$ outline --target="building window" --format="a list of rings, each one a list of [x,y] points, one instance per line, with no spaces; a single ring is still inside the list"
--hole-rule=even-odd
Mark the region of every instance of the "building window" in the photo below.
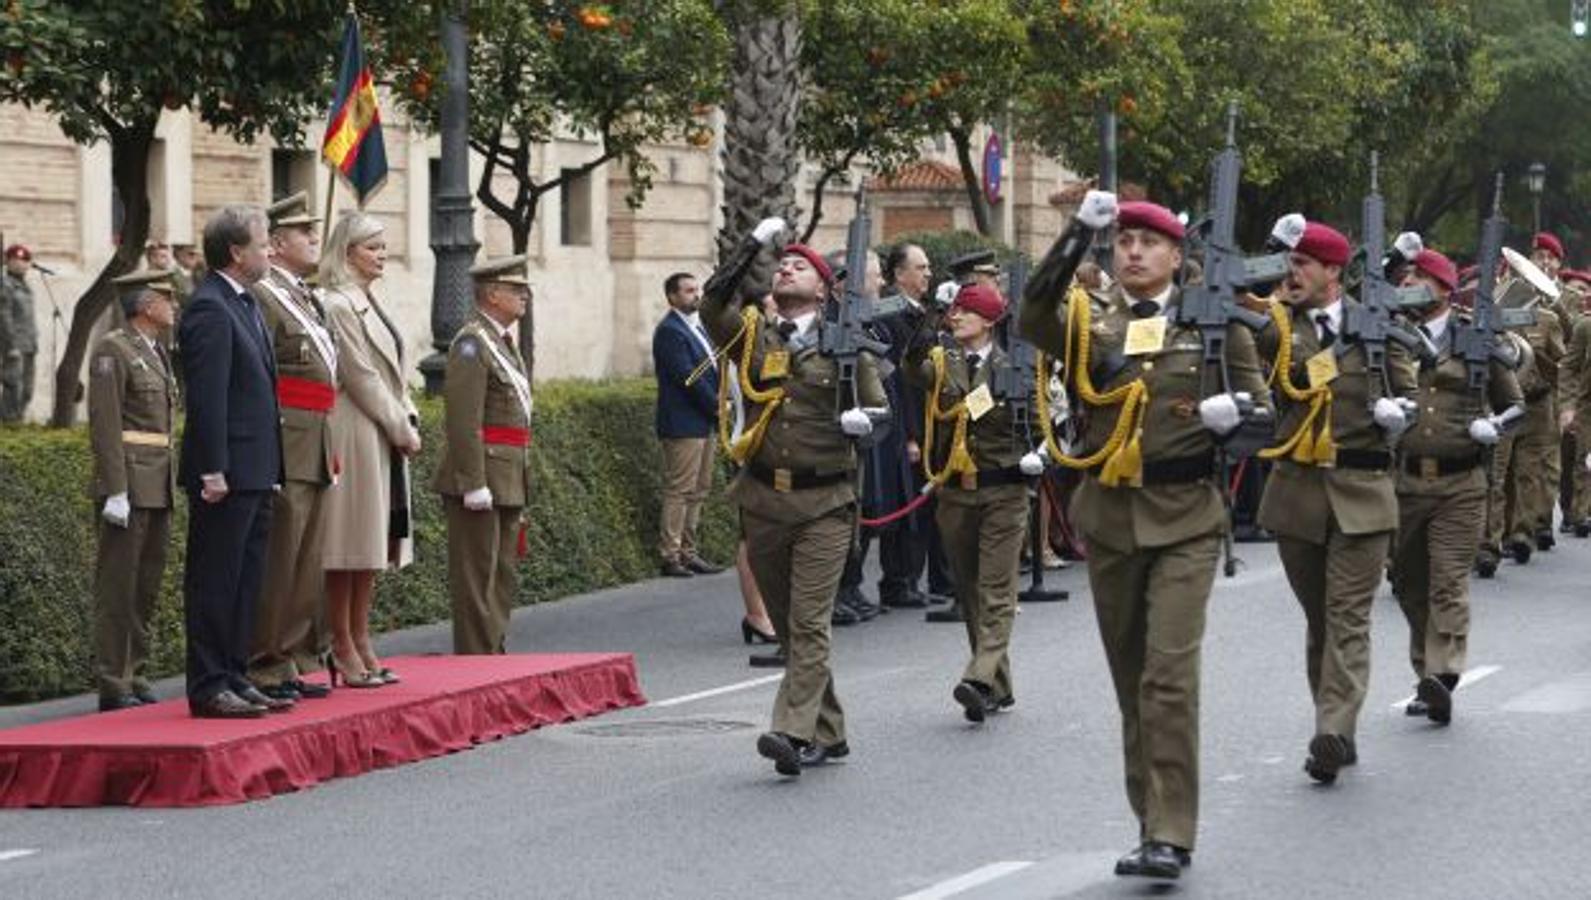
[[[271,197],[273,202],[302,191],[308,194],[313,207],[317,194],[315,189],[316,153],[310,150],[274,148],[271,155]]]
[[[560,190],[561,229],[561,243],[566,246],[587,246],[591,245],[592,199],[592,180],[589,173],[579,174],[570,169],[563,169]]]

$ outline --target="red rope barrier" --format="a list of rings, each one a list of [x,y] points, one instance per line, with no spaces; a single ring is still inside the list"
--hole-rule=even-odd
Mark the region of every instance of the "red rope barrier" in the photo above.
[[[883,516],[873,519],[863,518],[860,523],[862,526],[875,528],[885,526],[901,519],[911,514],[925,504],[931,495],[931,492],[922,492],[904,506]]]

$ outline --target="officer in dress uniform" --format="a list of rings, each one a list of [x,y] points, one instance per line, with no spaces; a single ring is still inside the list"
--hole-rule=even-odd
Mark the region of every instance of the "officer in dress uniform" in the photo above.
[[[1498,464],[1506,474],[1509,508],[1506,516],[1508,529],[1502,540],[1504,549],[1520,564],[1528,563],[1533,551],[1550,551],[1555,543],[1552,526],[1553,507],[1557,496],[1560,443],[1557,415],[1558,366],[1565,351],[1565,331],[1562,318],[1550,308],[1540,310],[1533,323],[1519,332],[1530,345],[1533,371],[1520,373],[1520,386],[1526,402],[1526,415],[1515,433],[1509,449],[1498,455],[1504,457]]]
[[[1280,445],[1260,454],[1276,461],[1258,511],[1260,524],[1277,536],[1278,552],[1307,624],[1306,673],[1315,708],[1315,726],[1304,768],[1319,783],[1333,783],[1341,767],[1357,762],[1356,723],[1369,684],[1371,607],[1390,549],[1391,534],[1398,522],[1390,446],[1408,426],[1418,382],[1411,357],[1396,343],[1387,343],[1384,374],[1371,371],[1367,347],[1344,337],[1350,319],[1362,310],[1357,301],[1344,295],[1340,278],[1352,252],[1343,234],[1319,222],[1308,222],[1290,254],[1290,272],[1285,291],[1288,305],[1275,308],[1274,325],[1259,338],[1260,355],[1271,365],[1278,392]]]
[[[1269,416],[1269,402],[1250,330],[1237,324],[1226,329],[1226,352],[1232,392],[1223,394],[1218,371],[1201,365],[1203,347],[1200,332],[1177,323],[1173,315],[1182,295],[1173,278],[1181,263],[1184,226],[1166,207],[1144,202],[1117,204],[1113,193],[1089,191],[1070,225],[1028,282],[1019,332],[1055,359],[1064,359],[1069,342],[1080,354],[1067,376],[1073,410],[1086,418],[1073,466],[1089,465],[1072,505],[1071,519],[1087,540],[1089,575],[1098,621],[1122,719],[1126,792],[1139,824],[1139,845],[1116,862],[1116,874],[1173,880],[1190,862],[1197,834],[1200,652],[1206,611],[1227,519],[1218,486],[1216,444],[1242,426],[1241,403],[1252,400],[1259,420]],[[1093,233],[1115,221],[1119,227],[1112,246],[1117,280],[1106,292],[1067,291]],[[1141,416],[1138,427],[1115,433],[1122,415]]]
[[[856,398],[841,395],[838,360],[820,351],[825,329],[838,326],[823,319],[822,307],[833,288],[832,269],[820,254],[803,244],[785,246],[772,286],[775,314],[733,303],[754,260],[786,226],[774,217],[761,222],[705,285],[702,319],[714,341],[739,368],[747,429],[731,448],[731,458],[744,464],[727,493],[739,509],[749,560],[788,663],[774,704],[771,729],[758,738],[757,751],[788,777],[848,754],[843,712],[835,692],[829,658],[833,605],[856,525],[858,443],[889,417],[888,405],[875,357],[863,352],[856,361]]]
[[[502,654],[517,587],[517,559],[524,553],[523,512],[529,498],[532,389],[513,336],[515,325],[526,313],[531,297],[526,255],[485,261],[472,269],[477,311],[458,331],[450,346],[444,388],[446,445],[432,485],[442,496],[448,527],[449,584],[452,603],[454,648],[457,654]]]
[[[95,583],[96,610],[95,641],[100,710],[109,711],[158,702],[144,673],[149,644],[149,626],[163,579],[175,492],[175,479],[171,441],[177,387],[168,356],[156,337],[175,320],[174,288],[164,272],[141,272],[114,279],[127,325],[100,338],[91,355],[88,403],[90,440],[94,463],[92,494],[101,511]]]
[[[1419,682],[1408,712],[1444,725],[1451,720],[1452,696],[1464,667],[1469,627],[1468,577],[1472,559],[1471,549],[1481,537],[1487,492],[1484,449],[1495,446],[1508,423],[1524,413],[1523,397],[1512,369],[1495,359],[1490,361],[1485,397],[1469,387],[1469,366],[1452,352],[1455,331],[1470,324],[1469,317],[1451,310],[1449,298],[1457,283],[1456,266],[1442,254],[1426,248],[1417,254],[1404,280],[1405,287],[1424,286],[1435,300],[1423,313],[1420,329],[1437,350],[1436,358],[1419,365],[1418,423],[1401,439],[1397,491],[1399,518],[1392,576],[1395,591],[1410,628],[1410,661]]]
[[[272,339],[277,367],[277,393],[280,412],[285,479],[275,501],[247,677],[267,696],[281,699],[320,698],[330,692],[327,686],[303,681],[303,675],[319,670],[330,643],[324,620],[325,575],[322,566],[322,501],[336,479],[338,465],[332,454],[328,416],[336,401],[336,350],[319,301],[303,279],[315,271],[320,259],[319,219],[309,212],[307,195],[301,191],[268,207],[272,263],[265,277],[250,287]]]
[[[929,451],[929,470],[939,474],[940,490],[937,515],[973,654],[952,694],[970,722],[983,722],[987,714],[1014,706],[1008,650],[1017,602],[1019,561],[1027,525],[1027,484],[1044,470],[1043,462],[1017,433],[1008,404],[993,395],[994,374],[1010,368],[1010,359],[994,340],[994,328],[1005,316],[1005,301],[997,290],[981,283],[962,286],[947,315],[954,345],[948,348],[923,340],[909,350],[903,372],[908,381],[926,392],[924,434],[936,435]]]

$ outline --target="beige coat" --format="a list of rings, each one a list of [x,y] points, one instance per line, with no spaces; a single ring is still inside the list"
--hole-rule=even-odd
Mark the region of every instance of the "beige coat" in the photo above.
[[[412,536],[390,548],[388,540],[394,448],[417,426],[418,417],[404,381],[404,350],[384,312],[376,305],[372,295],[352,285],[326,290],[322,299],[328,327],[334,335],[338,350],[338,398],[330,420],[334,452],[342,467],[339,482],[327,495],[324,529],[323,566],[329,570],[371,570],[409,565],[413,557]],[[402,478],[408,483],[408,464],[402,461]]]

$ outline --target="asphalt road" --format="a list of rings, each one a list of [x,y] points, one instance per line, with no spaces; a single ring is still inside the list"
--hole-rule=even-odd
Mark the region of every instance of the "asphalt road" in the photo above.
[[[1554,552],[1475,585],[1469,680],[1456,696],[1455,724],[1443,730],[1400,714],[1413,682],[1405,657],[1407,626],[1384,590],[1374,613],[1374,676],[1359,735],[1360,763],[1330,788],[1315,787],[1299,769],[1313,722],[1302,666],[1303,624],[1270,545],[1239,546],[1247,564],[1235,579],[1217,581],[1204,648],[1202,821],[1193,869],[1166,891],[1112,877],[1111,862],[1137,838],[1121,786],[1119,725],[1081,566],[1051,578],[1074,593],[1070,603],[1027,606],[1017,620],[1013,651],[1018,708],[980,728],[966,725],[949,695],[965,659],[964,631],[900,611],[836,634],[836,671],[854,753],[844,762],[785,781],[753,752],[775,688],[766,671],[746,668],[733,575],[648,583],[521,611],[514,619],[513,651],[633,650],[651,705],[505,740],[461,753],[246,805],[204,810],[89,809],[0,812],[0,898],[133,897],[935,898],[1184,897],[1243,898],[1566,898],[1591,896],[1578,858],[1591,834],[1583,774],[1591,730],[1591,542],[1568,539]],[[0,711],[0,727],[88,710],[87,697]],[[387,636],[385,654],[446,650],[445,626]]]

